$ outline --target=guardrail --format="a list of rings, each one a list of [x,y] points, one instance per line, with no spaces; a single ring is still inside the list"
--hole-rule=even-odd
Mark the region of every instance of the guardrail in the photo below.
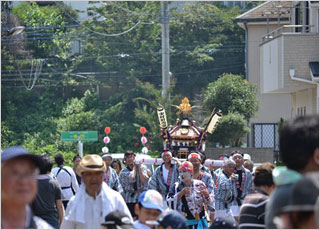
[[[278,28],[268,33],[262,37],[262,41],[265,42],[269,41],[282,34],[287,33],[292,33],[297,34],[308,33],[310,32],[312,27],[314,27],[314,25],[285,25],[283,26]]]

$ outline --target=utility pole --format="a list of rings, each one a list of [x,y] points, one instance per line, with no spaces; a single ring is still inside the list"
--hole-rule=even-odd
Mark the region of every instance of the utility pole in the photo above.
[[[169,73],[170,69],[170,64],[169,57],[170,59],[169,52],[169,27],[168,6],[168,2],[166,1],[161,1],[161,13],[162,33],[162,97],[167,100],[170,86],[170,77]]]

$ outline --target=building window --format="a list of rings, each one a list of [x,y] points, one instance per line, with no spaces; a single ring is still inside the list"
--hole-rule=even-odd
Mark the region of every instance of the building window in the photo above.
[[[276,148],[278,145],[279,136],[278,135],[278,125],[275,123],[267,123],[260,124],[262,123],[255,123],[257,124],[253,124],[253,144],[254,148]]]

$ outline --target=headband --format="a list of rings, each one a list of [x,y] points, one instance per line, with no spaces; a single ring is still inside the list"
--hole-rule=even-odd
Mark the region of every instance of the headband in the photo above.
[[[187,161],[185,162],[179,167],[179,171],[187,171],[191,173],[193,172],[193,167],[191,163]]]
[[[169,151],[164,151],[163,153],[162,151],[161,157],[164,157],[166,155],[170,155],[172,158],[172,153]]]
[[[201,158],[199,154],[197,153],[191,153],[190,155],[189,153],[188,160],[189,160],[193,158],[199,159],[201,162]]]

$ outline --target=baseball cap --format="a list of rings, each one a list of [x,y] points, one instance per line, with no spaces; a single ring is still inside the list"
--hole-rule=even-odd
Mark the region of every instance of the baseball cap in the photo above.
[[[124,213],[118,210],[111,212],[105,217],[105,222],[100,225],[107,226],[114,226],[118,229],[132,229],[133,227],[133,225],[129,217]]]
[[[282,185],[288,184],[292,184],[296,182],[301,178],[301,174],[296,171],[286,168],[288,167],[283,166],[279,166],[273,169],[272,174],[275,185],[279,186]]]
[[[243,159],[246,160],[251,160],[251,156],[249,154],[245,153],[243,155]]]
[[[160,215],[157,220],[153,221],[146,221],[147,224],[152,225],[160,225],[166,228],[170,226],[173,229],[185,229],[187,226],[187,219],[178,212],[174,210],[169,210],[165,211],[161,214]]]
[[[42,163],[42,159],[39,155],[35,155],[28,152],[27,150],[20,146],[13,146],[2,150],[1,155],[1,163],[3,163],[7,161],[15,158],[22,157],[29,159],[35,163],[35,164],[38,168],[40,167]]]
[[[144,208],[151,209],[156,209],[162,212],[164,210],[163,205],[163,200],[162,196],[158,191],[154,190],[151,189],[151,190],[144,191],[144,192],[140,194],[138,201]]]

